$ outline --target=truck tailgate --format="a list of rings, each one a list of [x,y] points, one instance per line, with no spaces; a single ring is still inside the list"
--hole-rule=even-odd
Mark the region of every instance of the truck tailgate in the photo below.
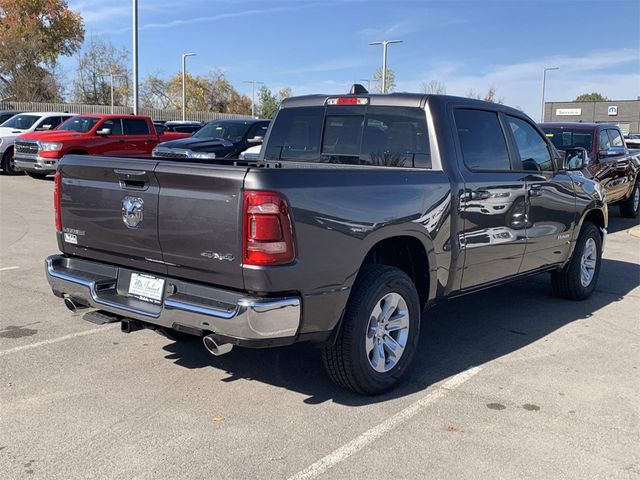
[[[158,203],[159,185],[153,171],[158,162],[151,160],[95,157],[67,155],[60,167],[62,175],[61,217],[64,235],[63,246],[65,253],[140,269],[166,273],[163,263],[158,236]],[[125,221],[125,213],[129,214],[129,226]],[[136,216],[136,210],[141,210],[141,216]]]
[[[160,186],[158,227],[160,244],[169,275],[205,283],[240,289],[244,287],[242,268],[242,225],[241,218],[243,183],[248,168],[232,166],[186,164],[178,162],[160,162],[155,169],[155,174]]]

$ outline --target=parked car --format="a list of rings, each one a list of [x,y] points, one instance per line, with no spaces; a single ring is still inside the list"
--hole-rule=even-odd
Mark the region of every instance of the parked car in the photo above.
[[[583,174],[601,183],[605,190],[607,203],[618,205],[621,216],[628,218],[634,218],[638,216],[640,209],[640,152],[630,152],[626,146],[620,130],[617,126],[608,124],[582,123],[568,122],[564,123],[544,123],[540,125],[556,148],[561,151],[578,147],[585,149],[588,157]]]
[[[53,112],[29,112],[15,115],[0,125],[0,154],[1,162],[0,164],[5,175],[15,175],[22,172],[16,170],[14,160],[14,143],[16,138],[20,135],[29,132],[40,132],[54,129],[66,119],[72,116],[73,114]]]
[[[640,134],[628,134],[624,136],[624,140],[627,147],[627,148],[632,149],[640,149]]]
[[[415,94],[315,96],[284,99],[272,125],[259,161],[232,163],[221,159],[202,162],[169,158],[141,159],[65,156],[56,175],[55,202],[57,241],[62,253],[46,258],[46,275],[54,293],[73,310],[92,307],[101,311],[92,321],[120,321],[125,333],[146,327],[160,330],[175,339],[198,335],[214,356],[228,352],[234,345],[262,348],[307,341],[320,343],[326,371],[337,384],[363,394],[377,394],[390,388],[405,374],[417,349],[422,311],[442,300],[543,272],[550,272],[553,289],[561,297],[577,300],[588,298],[597,284],[607,223],[607,209],[601,185],[581,174],[580,161],[570,170],[539,127],[521,111],[499,104],[448,96]]]
[[[259,157],[262,147],[262,145],[255,145],[240,153],[239,158],[241,160],[257,160]]]
[[[163,124],[166,130],[171,132],[186,133],[192,134],[199,130],[204,125],[202,122],[190,121],[168,121]]]
[[[23,112],[19,111],[9,110],[0,110],[0,125],[12,117]]]
[[[102,115],[95,114],[76,116],[68,119],[54,131],[46,132],[34,132],[20,135],[15,142],[15,167],[35,178],[43,178],[55,171],[60,158],[67,154],[130,156],[149,156],[153,148],[160,142],[166,139],[184,138],[190,134],[166,132],[158,135],[149,117],[142,116],[122,115]]]
[[[191,136],[180,140],[165,142],[157,146],[153,151],[153,156],[163,158],[207,159],[222,158],[238,158],[241,152],[254,145],[261,144],[268,128],[270,121],[261,119],[230,119],[228,120],[217,120],[209,122]]]

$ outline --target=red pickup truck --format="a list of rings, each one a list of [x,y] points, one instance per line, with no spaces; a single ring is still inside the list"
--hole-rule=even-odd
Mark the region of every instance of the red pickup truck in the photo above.
[[[71,117],[53,131],[28,133],[17,137],[15,144],[15,167],[36,178],[42,178],[55,171],[59,160],[66,154],[83,154],[138,157],[151,155],[153,149],[158,143],[191,136],[187,133],[165,132],[158,134],[150,118],[145,116],[88,114]]]

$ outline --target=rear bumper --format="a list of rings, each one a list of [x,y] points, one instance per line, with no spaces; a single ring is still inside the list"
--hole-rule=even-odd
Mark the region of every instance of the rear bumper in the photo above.
[[[166,277],[163,301],[159,304],[149,303],[127,295],[131,269],[55,254],[45,259],[46,276],[54,294],[59,297],[71,297],[79,303],[158,326],[181,330],[180,326],[206,333],[211,332],[229,339],[253,341],[267,341],[290,338],[292,344],[298,332],[301,318],[301,297],[262,298],[250,296]]]
[[[22,171],[41,173],[52,173],[56,171],[57,165],[60,159],[50,158],[45,158],[38,155],[18,153],[16,153],[14,159],[16,168]]]

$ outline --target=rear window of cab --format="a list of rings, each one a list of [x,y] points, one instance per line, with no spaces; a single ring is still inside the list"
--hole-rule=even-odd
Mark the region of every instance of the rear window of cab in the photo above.
[[[306,162],[412,168],[431,168],[425,111],[416,107],[374,106],[315,106],[313,107],[297,107],[280,109],[276,117],[265,150],[264,160]]]

